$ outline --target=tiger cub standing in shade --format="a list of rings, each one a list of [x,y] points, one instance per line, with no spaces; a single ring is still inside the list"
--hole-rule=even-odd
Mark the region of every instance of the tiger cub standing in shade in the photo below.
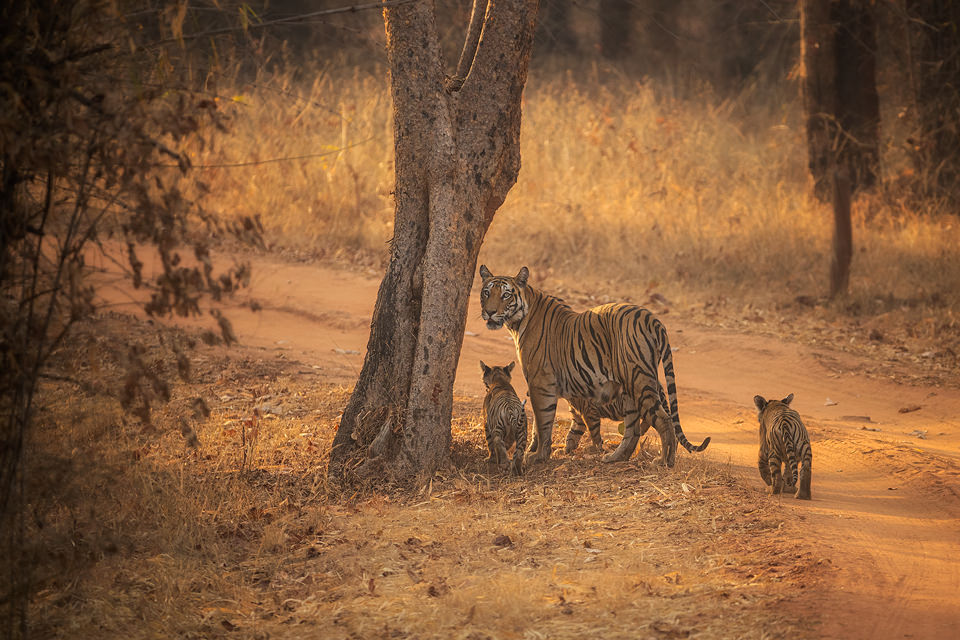
[[[486,462],[497,464],[502,470],[506,470],[508,463],[507,448],[516,443],[512,461],[512,474],[521,475],[524,455],[527,443],[527,419],[525,411],[525,400],[522,404],[511,384],[511,373],[515,365],[514,361],[504,367],[490,367],[480,361],[485,386],[487,390],[483,403],[483,409],[485,420],[485,433],[490,455]]]
[[[771,487],[771,494],[780,494],[785,486],[796,486],[795,498],[811,500],[812,462],[812,451],[808,433],[798,413],[788,406],[793,399],[793,393],[782,400],[774,400],[768,401],[758,394],[754,400],[759,412],[759,449],[758,466],[760,474],[766,484]],[[781,474],[781,468],[785,463],[789,476],[785,479]],[[800,466],[798,479],[798,462]]]

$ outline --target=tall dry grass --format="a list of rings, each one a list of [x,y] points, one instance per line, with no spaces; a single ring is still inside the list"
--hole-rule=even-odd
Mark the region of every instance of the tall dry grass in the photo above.
[[[817,296],[826,293],[832,219],[830,208],[812,199],[799,100],[794,86],[761,90],[751,86],[737,98],[721,99],[706,90],[682,92],[594,67],[578,74],[534,72],[525,95],[522,147],[523,166],[517,183],[491,226],[481,259],[504,270],[530,264],[538,281],[550,276],[559,281],[583,283],[583,288],[604,285],[620,296],[644,290],[652,283],[669,288],[678,302],[720,298],[790,301],[798,294]],[[260,215],[274,243],[350,260],[362,255],[383,259],[391,233],[393,173],[391,107],[385,71],[355,71],[350,75],[321,70],[308,82],[294,85],[288,76],[274,76],[237,88],[232,133],[196,157],[199,165],[302,158],[247,166],[204,169],[204,179],[212,186],[214,207],[222,216]],[[852,299],[940,300],[956,307],[960,281],[960,228],[953,213],[922,209],[891,187],[859,198],[854,213],[855,254],[851,287]],[[886,152],[888,178],[904,170],[891,138]]]
[[[833,303],[826,299],[832,238],[832,207],[814,200],[806,162],[805,135],[797,87],[787,84],[777,88],[749,86],[738,96],[721,98],[702,85],[675,86],[640,81],[596,64],[573,72],[534,70],[525,93],[520,176],[489,230],[480,259],[496,272],[515,273],[523,264],[531,267],[533,282],[582,306],[610,300],[630,300],[663,313],[668,308],[700,322],[740,327],[847,350],[887,363],[883,375],[905,380],[957,384],[951,372],[960,362],[960,223],[955,212],[935,202],[917,200],[906,186],[911,169],[902,147],[907,126],[902,121],[883,129],[883,187],[857,197],[853,207],[854,254],[848,296]],[[346,73],[329,64],[320,71],[298,70],[299,82],[290,74],[262,75],[253,83],[236,83],[235,98],[220,101],[232,115],[232,129],[213,148],[195,149],[195,159],[212,191],[207,201],[225,221],[259,216],[273,245],[342,263],[383,264],[392,232],[393,176],[391,105],[386,70],[369,66]],[[920,366],[907,375],[898,364],[907,359]]]

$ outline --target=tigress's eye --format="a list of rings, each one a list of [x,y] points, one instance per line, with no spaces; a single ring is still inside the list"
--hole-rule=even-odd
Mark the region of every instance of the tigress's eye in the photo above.
[[[506,300],[510,298],[511,294],[509,291],[504,291],[501,296],[502,300]]]
[[[485,289],[481,291],[481,297],[482,299],[486,299],[489,295],[489,291]]]

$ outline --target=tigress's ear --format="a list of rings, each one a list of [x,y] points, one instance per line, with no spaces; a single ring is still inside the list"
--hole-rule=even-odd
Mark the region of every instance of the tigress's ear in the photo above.
[[[488,268],[484,265],[481,265],[479,269],[479,273],[482,279],[486,280],[492,277],[492,275]]]
[[[481,360],[480,362],[481,370],[484,375],[490,372],[490,367],[489,367]]]
[[[529,271],[527,267],[523,266],[520,270],[515,278],[516,283],[521,287],[525,287],[529,276]]]
[[[759,411],[763,411],[768,403],[766,399],[759,395],[754,396],[754,402]]]
[[[504,368],[508,374],[510,374],[515,366],[515,363],[516,362],[512,361]]]
[[[793,399],[795,394],[791,393],[786,397],[781,400],[782,404],[789,405]]]

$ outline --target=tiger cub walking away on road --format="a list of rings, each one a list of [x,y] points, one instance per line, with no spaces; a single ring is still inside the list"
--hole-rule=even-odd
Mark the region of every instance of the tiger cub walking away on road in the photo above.
[[[785,485],[797,486],[795,498],[811,500],[812,462],[812,451],[808,433],[798,413],[788,406],[793,399],[793,393],[782,400],[774,400],[768,401],[759,395],[755,396],[754,401],[758,409],[759,429],[759,449],[758,466],[760,474],[766,484],[770,486],[772,494],[780,494]],[[784,463],[789,476],[785,479],[781,474],[781,467]],[[800,469],[798,479],[798,462]]]
[[[487,390],[483,404],[485,423],[485,433],[490,455],[486,462],[497,464],[502,470],[506,470],[508,463],[507,448],[516,443],[512,461],[512,474],[521,475],[524,455],[527,443],[527,418],[525,412],[525,400],[522,404],[511,384],[511,372],[515,365],[514,361],[504,367],[490,367],[480,361],[485,386]]]

